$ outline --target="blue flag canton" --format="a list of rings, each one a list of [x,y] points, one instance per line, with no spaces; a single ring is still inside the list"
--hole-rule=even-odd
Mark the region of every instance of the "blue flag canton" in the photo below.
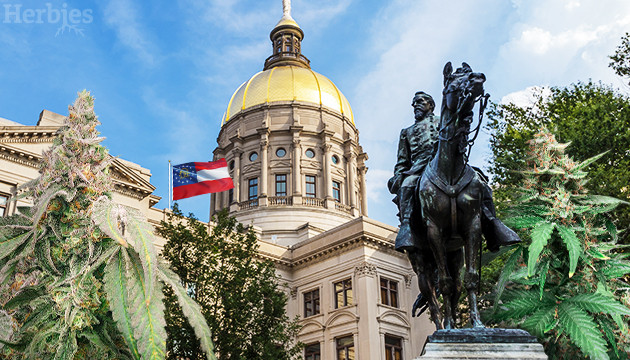
[[[194,184],[197,183],[197,177],[195,164],[191,162],[192,163],[187,163],[179,165],[173,166],[173,186],[176,187],[184,185]]]

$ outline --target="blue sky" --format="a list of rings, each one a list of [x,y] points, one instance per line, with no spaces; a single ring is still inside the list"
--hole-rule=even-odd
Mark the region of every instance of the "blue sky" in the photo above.
[[[230,97],[240,84],[262,69],[264,59],[272,53],[268,34],[282,15],[282,0],[174,0],[32,1],[0,0],[0,117],[33,126],[43,108],[65,115],[78,90],[89,89],[96,98],[96,111],[102,123],[100,130],[111,153],[151,169],[157,195],[164,197],[157,207],[167,207],[169,159],[176,163],[210,160],[216,143],[222,117]],[[306,34],[301,48],[315,70],[334,81],[352,104],[362,146],[369,156],[368,187],[370,217],[396,226],[395,210],[385,186],[393,168],[399,131],[413,122],[410,100],[416,90],[428,91],[439,102],[442,69],[447,60],[457,64],[465,61],[488,77],[486,87],[493,101],[527,101],[528,88],[535,86],[561,86],[582,80],[603,81],[628,93],[628,88],[606,65],[625,31],[630,31],[630,1],[624,0],[392,0],[293,0],[292,14]],[[209,195],[180,201],[182,209],[208,219]],[[483,167],[488,158],[487,135],[483,135],[474,148],[471,163]],[[62,28],[64,15],[73,28]]]

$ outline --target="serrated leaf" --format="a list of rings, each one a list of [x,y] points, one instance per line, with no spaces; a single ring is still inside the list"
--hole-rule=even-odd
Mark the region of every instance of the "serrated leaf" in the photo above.
[[[537,311],[532,314],[521,324],[522,328],[523,328],[539,338],[543,337],[545,333],[553,329],[557,323],[557,320],[555,319],[556,305],[541,308]]]
[[[189,296],[185,288],[180,283],[179,277],[173,272],[167,268],[165,264],[160,264],[159,269],[159,273],[160,279],[170,286],[177,297],[180,305],[184,314],[187,318],[196,335],[199,340],[208,360],[217,360],[217,359],[214,353],[214,346],[212,342],[211,330],[207,324],[201,311],[201,307]]]
[[[19,246],[28,241],[33,232],[27,232],[9,239],[6,239],[0,242],[0,259],[3,259],[13,253]]]
[[[609,279],[614,279],[622,277],[629,273],[630,273],[630,265],[628,262],[614,261],[608,261],[607,265],[602,271],[605,276]]]
[[[546,220],[538,216],[530,215],[526,216],[518,216],[507,218],[504,222],[508,227],[513,228],[520,229],[527,228],[531,228]]]
[[[121,228],[121,224],[124,220],[121,213],[124,209],[122,206],[114,203],[106,197],[101,197],[93,204],[92,211],[92,219],[97,226],[108,236],[119,243],[119,244],[127,248],[128,244]]]
[[[127,268],[126,262],[121,250],[110,258],[105,268],[104,281],[105,292],[109,303],[113,318],[131,353],[133,358],[137,360],[141,358],[138,350],[131,319],[127,289],[128,289]]]
[[[532,276],[534,272],[539,256],[543,249],[547,244],[556,225],[555,223],[550,223],[546,222],[541,224],[532,230],[531,237],[532,241],[528,249],[529,253],[528,264],[528,276]]]
[[[38,285],[34,286],[25,287],[12,298],[7,302],[5,303],[4,308],[6,310],[11,310],[23,305],[27,304],[36,299],[46,294],[45,287],[44,285]]]
[[[613,330],[607,322],[600,319],[597,319],[597,321],[604,333],[608,342],[611,346],[610,346],[613,350],[618,359],[619,357],[619,352],[617,348],[617,342],[615,338],[615,335]]]
[[[544,288],[550,263],[551,262],[547,259],[541,266],[539,273],[540,273],[539,282],[539,298],[542,300],[544,293]]]
[[[599,251],[593,247],[592,247],[585,251],[589,254],[588,255],[595,259],[600,260],[609,260],[610,258]]]
[[[130,218],[128,224],[130,242],[139,256],[140,262],[142,266],[145,291],[148,297],[155,292],[154,290],[157,280],[157,267],[158,263],[157,256],[157,252],[155,248],[155,238],[153,230],[146,220],[144,220],[140,214],[129,212]]]
[[[539,309],[542,305],[537,293],[534,292],[524,291],[521,297],[512,300],[508,302],[503,305],[507,310],[506,312],[509,314],[507,318],[519,319],[534,312]]]
[[[608,205],[594,206],[590,209],[590,214],[594,214],[592,215],[607,213],[615,209],[620,204],[606,204]]]
[[[522,252],[523,248],[519,245],[510,255],[506,261],[502,271],[499,277],[497,285],[495,292],[494,307],[494,311],[496,311],[499,302],[503,293],[505,286],[511,275]]]
[[[596,206],[613,205],[613,204],[617,206],[623,204],[630,204],[623,200],[616,198],[608,196],[600,195],[592,195],[588,194],[590,195],[586,195],[575,197],[576,201],[583,204],[588,204]]]
[[[576,165],[574,169],[577,171],[585,169],[587,167],[598,160],[609,152],[610,150],[604,152],[587,159]]]
[[[612,315],[630,315],[630,310],[624,305],[613,298],[599,293],[593,293],[589,294],[580,294],[566,300],[564,301],[576,304],[581,308],[592,313],[606,313]]]
[[[574,231],[570,228],[561,225],[557,225],[558,231],[568,251],[569,255],[569,277],[573,276],[575,272],[579,258],[582,253],[582,247],[580,241]]]
[[[162,288],[161,284],[156,282],[152,289],[153,293],[149,293],[147,283],[144,278],[141,262],[136,253],[130,251],[127,258],[129,271],[127,272],[128,284],[128,291],[130,303],[130,308],[135,310],[131,314],[131,318],[135,337],[138,341],[138,350],[143,360],[156,360],[165,358],[166,346],[166,336]],[[124,251],[122,255],[126,255]]]
[[[560,322],[567,332],[572,342],[579,347],[582,352],[587,355],[596,360],[609,360],[606,350],[606,344],[592,317],[585,312],[580,307],[573,303],[568,302],[564,302],[559,305],[558,313]]]

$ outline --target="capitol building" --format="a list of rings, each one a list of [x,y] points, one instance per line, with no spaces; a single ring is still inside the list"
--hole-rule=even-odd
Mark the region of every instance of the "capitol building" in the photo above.
[[[239,222],[253,227],[258,236],[260,256],[273,261],[288,293],[288,317],[300,319],[301,328],[297,340],[305,344],[303,358],[308,360],[391,359],[413,359],[420,355],[425,339],[435,329],[425,314],[419,318],[411,317],[411,307],[419,292],[416,277],[405,254],[395,251],[394,244],[397,228],[369,218],[366,191],[367,156],[359,142],[360,119],[355,119],[349,101],[331,80],[311,68],[312,64],[302,52],[304,32],[293,18],[286,1],[283,16],[271,32],[271,55],[264,62],[263,68],[240,85],[229,100],[223,118],[216,116],[220,131],[213,154],[215,159],[225,158],[235,186],[232,190],[211,195],[211,214],[226,208]],[[35,126],[28,126],[0,118],[0,217],[15,213],[16,203],[8,201],[20,185],[38,176],[37,165],[43,150],[51,146],[56,131],[62,123],[63,116],[44,110]],[[141,210],[154,225],[165,218],[165,211],[154,208],[160,198],[152,194],[155,188],[150,182],[151,172],[137,164],[116,158],[112,171],[115,183],[114,201]]]

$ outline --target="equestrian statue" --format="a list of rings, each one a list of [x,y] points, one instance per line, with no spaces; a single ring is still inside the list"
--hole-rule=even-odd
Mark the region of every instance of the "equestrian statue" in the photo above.
[[[480,129],[483,113],[489,97],[484,91],[483,85],[486,79],[484,73],[475,73],[466,62],[454,72],[450,61],[444,68],[444,85],[440,118],[433,114],[435,103],[430,95],[420,91],[415,94],[412,104],[416,121],[413,125],[401,131],[394,175],[388,182],[389,191],[396,196],[393,201],[398,205],[400,226],[395,245],[396,249],[406,253],[417,276],[420,293],[413,306],[413,317],[429,308],[431,318],[437,329],[454,329],[457,305],[462,288],[461,270],[465,263],[464,286],[467,290],[470,313],[470,323],[473,328],[483,327],[477,306],[477,291],[480,279],[479,258],[482,234],[489,250],[495,252],[502,246],[509,246],[521,241],[516,233],[505,225],[497,218],[487,177],[480,170],[468,164],[471,147]],[[471,130],[474,121],[473,108],[476,103],[480,103],[478,125]],[[443,313],[437,300],[441,294],[443,305]]]

